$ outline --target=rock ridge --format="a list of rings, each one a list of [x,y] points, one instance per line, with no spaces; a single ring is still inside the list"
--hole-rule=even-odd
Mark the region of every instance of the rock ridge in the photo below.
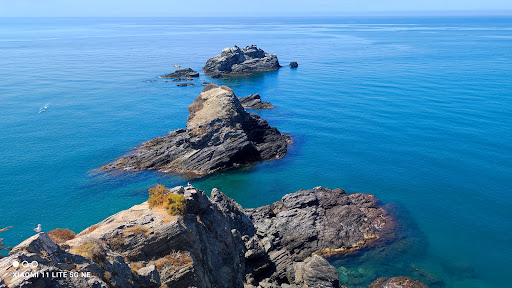
[[[215,84],[208,84],[188,108],[189,114],[186,129],[179,129],[171,132],[166,136],[158,137],[144,143],[134,151],[101,168],[106,170],[121,169],[129,171],[146,170],[157,170],[161,172],[185,173],[193,177],[206,175],[221,170],[251,164],[263,160],[278,159],[284,157],[287,151],[287,144],[289,138],[270,125],[258,115],[249,113],[244,108],[232,90],[226,86],[219,86]]]

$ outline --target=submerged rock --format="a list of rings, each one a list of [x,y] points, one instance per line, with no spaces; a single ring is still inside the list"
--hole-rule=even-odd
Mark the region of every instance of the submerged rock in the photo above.
[[[191,186],[185,187],[180,186],[165,190],[165,194],[182,194],[186,202],[183,215],[170,216],[164,208],[152,207],[146,202],[115,214],[79,233],[75,238],[60,245],[55,244],[45,233],[35,235],[14,248],[8,257],[0,260],[0,280],[12,288],[33,287],[194,287],[202,288],[255,287],[338,287],[337,270],[317,253],[328,247],[351,246],[357,237],[351,230],[367,231],[367,222],[372,220],[375,215],[385,215],[384,211],[374,204],[374,197],[362,194],[343,194],[341,189],[318,188],[300,191],[284,196],[282,200],[271,205],[247,210],[218,190],[213,188],[210,198],[202,191]],[[13,277],[13,272],[30,271],[44,272],[61,271],[91,273],[89,277]],[[11,266],[14,260],[39,262],[37,269]],[[299,237],[303,245],[293,245],[290,241],[309,229],[314,230],[307,235],[317,235],[317,237]],[[340,220],[344,225],[350,222],[348,229],[335,222]],[[323,224],[317,226],[310,222],[311,218]],[[326,232],[318,235],[320,227]],[[287,230],[281,225],[292,225]],[[296,215],[297,220],[292,220],[292,214]],[[260,213],[271,209],[272,213]]]
[[[215,84],[210,84],[205,87],[201,93],[188,108],[189,114],[186,129],[181,129],[171,132],[165,136],[155,138],[143,144],[133,152],[102,168],[109,170],[113,169],[136,170],[158,170],[162,172],[187,173],[194,177],[209,174],[219,170],[240,166],[263,160],[283,158],[286,154],[288,137],[281,134],[276,128],[270,127],[267,121],[256,115],[248,113],[230,88],[226,86],[219,87]]]
[[[244,108],[249,109],[269,109],[276,108],[269,102],[263,101],[262,102],[261,97],[257,92],[256,94],[252,94],[248,96],[239,98],[240,102]]]
[[[369,288],[388,288],[392,287],[411,288],[426,288],[428,287],[419,281],[415,280],[414,280],[409,277],[406,277],[402,276],[400,277],[384,278],[380,278],[376,280],[370,284]]]
[[[221,55],[216,56],[209,59],[203,69],[206,75],[214,78],[218,78],[224,76],[240,76],[247,75],[253,72],[262,71],[269,71],[278,70],[280,67],[278,59],[276,55],[267,53],[255,45],[251,45],[243,48],[235,47],[223,49]]]
[[[187,69],[181,69],[166,75],[160,76],[158,77],[161,78],[172,78],[191,77],[199,77],[199,73],[190,68],[185,68]]]
[[[297,68],[298,67],[298,63],[293,61],[293,63],[292,61],[289,65],[289,67],[293,68]]]

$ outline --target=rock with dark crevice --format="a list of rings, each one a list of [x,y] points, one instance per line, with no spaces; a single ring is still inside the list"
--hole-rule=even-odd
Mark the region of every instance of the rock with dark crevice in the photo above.
[[[214,78],[218,78],[226,76],[243,76],[248,75],[254,72],[278,70],[281,66],[276,55],[268,53],[259,48],[255,45],[252,45],[241,48],[237,46],[223,49],[221,55],[216,56],[209,59],[203,69],[206,75]]]
[[[276,108],[269,102],[263,101],[262,102],[261,97],[257,92],[256,94],[252,94],[248,96],[239,98],[240,102],[244,108],[249,109],[269,109]]]
[[[277,159],[284,157],[287,151],[287,142],[289,138],[281,133],[257,115],[248,113],[230,88],[226,86],[219,87],[215,84],[210,84],[205,87],[201,93],[188,108],[189,114],[186,128],[173,131],[166,136],[155,138],[145,143],[129,154],[102,168],[107,170],[120,169],[132,171],[143,170],[157,170],[162,172],[185,173],[192,177],[209,174],[221,170],[245,165],[264,160]]]

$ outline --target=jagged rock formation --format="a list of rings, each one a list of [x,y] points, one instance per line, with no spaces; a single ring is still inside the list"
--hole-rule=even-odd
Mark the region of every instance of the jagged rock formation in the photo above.
[[[247,109],[269,109],[276,108],[269,102],[263,101],[261,100],[261,96],[257,93],[255,94],[251,94],[248,96],[244,97],[240,97],[239,100],[243,107]]]
[[[254,209],[246,209],[245,211],[258,231],[265,231],[256,235],[257,241],[263,247],[271,262],[275,264],[277,279],[286,279],[289,268],[295,262],[300,261],[313,254],[329,256],[351,252],[367,245],[372,240],[380,237],[379,229],[387,223],[384,211],[377,204],[373,195],[357,193],[347,194],[341,189],[331,189],[320,187],[309,190],[302,190],[286,195],[279,201],[269,205]]]
[[[400,276],[402,277],[382,278],[380,278],[370,284],[369,288],[404,288],[426,288],[428,287],[419,281],[415,281],[409,277]]]
[[[180,78],[185,77],[183,78],[194,77],[199,77],[199,73],[190,68],[185,68],[187,69],[182,69],[176,70],[176,71],[166,75],[160,76],[158,77],[161,78]]]
[[[283,135],[275,128],[271,127],[267,122],[257,115],[248,113],[242,106],[232,90],[226,86],[219,87],[215,84],[208,84],[201,93],[188,108],[189,114],[186,129],[181,129],[171,132],[165,136],[155,138],[143,144],[133,152],[102,168],[104,169],[147,170],[158,170],[162,172],[187,173],[192,176],[199,176],[209,174],[219,170],[240,166],[263,160],[283,158],[286,154],[288,137]]]
[[[294,193],[271,205],[255,209],[246,210],[215,188],[208,198],[204,192],[191,187],[179,187],[168,189],[167,193],[182,194],[186,198],[184,215],[171,216],[161,208],[150,208],[147,202],[111,216],[78,234],[76,238],[57,246],[45,233],[40,233],[26,240],[12,250],[7,258],[0,259],[0,287],[198,287],[246,287],[286,287],[290,288],[307,287],[338,287],[337,270],[319,255],[326,249],[334,249],[338,254],[348,251],[339,247],[353,248],[360,234],[373,233],[378,237],[379,225],[373,226],[371,232],[365,232],[369,222],[377,223],[376,217],[385,219],[385,211],[376,205],[373,197],[362,194],[345,195],[341,189],[330,189],[319,187]],[[40,272],[89,272],[88,277],[40,277]],[[12,267],[11,263],[15,260],[38,261],[39,266],[35,268]],[[34,271],[25,276],[15,277],[14,272]],[[316,237],[300,237],[299,232],[310,229],[307,233]],[[298,246],[292,237],[299,237],[306,242]],[[347,227],[334,223],[344,218],[343,223],[354,222]],[[367,240],[361,240],[357,247],[366,246]],[[300,205],[293,204],[304,200],[309,200]],[[337,216],[331,215],[336,211],[342,213]],[[308,223],[312,219],[320,224]],[[297,222],[304,221],[304,228]],[[332,221],[325,217],[335,217]],[[300,231],[292,233],[292,228]],[[290,228],[284,229],[287,224]]]
[[[215,78],[226,76],[240,76],[247,75],[253,72],[278,70],[281,66],[276,55],[267,53],[255,45],[251,45],[243,48],[235,47],[223,49],[221,55],[216,56],[209,59],[203,69],[206,75]]]

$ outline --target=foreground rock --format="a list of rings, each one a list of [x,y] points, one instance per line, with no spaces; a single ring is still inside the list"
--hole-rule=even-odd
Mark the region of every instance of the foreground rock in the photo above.
[[[40,233],[28,239],[13,249],[7,258],[0,259],[0,286],[15,287],[228,287],[295,287],[338,287],[337,271],[321,255],[326,249],[343,253],[355,246],[362,247],[367,243],[362,234],[379,236],[380,225],[368,226],[367,223],[377,223],[375,217],[385,218],[385,213],[370,195],[358,194],[347,195],[340,189],[332,190],[320,187],[287,195],[274,204],[255,209],[245,210],[217,189],[213,189],[209,198],[203,192],[190,186],[169,189],[167,193],[184,195],[186,208],[184,215],[169,216],[162,208],[150,208],[147,202],[118,213],[79,233],[76,238],[57,246],[45,233]],[[85,277],[39,277],[34,273],[15,278],[13,273],[26,271],[49,272],[91,272]],[[13,260],[40,262],[37,268],[11,267]],[[305,242],[294,241],[295,236]],[[310,223],[313,219],[321,224]],[[336,222],[341,220],[347,227]],[[300,206],[297,202],[307,200]],[[362,239],[360,243],[354,244],[358,239]],[[336,217],[333,212],[341,212]],[[300,236],[305,232],[310,236]],[[303,232],[291,232],[295,229]]]
[[[381,237],[380,229],[386,226],[388,220],[383,210],[376,203],[376,199],[371,195],[358,193],[347,194],[341,189],[331,190],[327,188],[318,187],[310,190],[301,190],[285,196],[279,201],[269,205],[254,209],[249,209],[245,211],[258,231],[264,231],[257,238],[267,253],[271,262],[275,264],[276,274],[279,279],[285,279],[289,269],[294,262],[301,261],[313,254],[321,255],[326,257],[352,252],[366,246],[372,241]]]
[[[215,78],[226,76],[242,76],[251,74],[252,72],[277,70],[281,67],[276,55],[267,53],[255,45],[251,45],[243,48],[235,47],[223,49],[221,55],[216,56],[209,59],[203,69],[206,75]]]
[[[247,109],[270,109],[275,108],[270,102],[262,101],[260,95],[256,93],[257,94],[252,94],[248,96],[244,97],[240,97],[239,100],[243,107]]]
[[[390,288],[394,287],[399,288],[397,287],[404,288],[426,288],[428,287],[419,281],[415,281],[409,277],[400,276],[402,277],[382,278],[380,278],[370,284],[369,288]]]
[[[171,132],[166,136],[155,138],[143,144],[133,152],[102,168],[104,169],[147,170],[158,170],[162,172],[186,173],[192,176],[199,176],[209,174],[219,170],[240,166],[263,160],[283,158],[286,154],[288,137],[283,135],[260,117],[249,113],[244,109],[231,89],[225,86],[220,87],[215,84],[210,84],[205,87],[201,93],[188,108],[189,114],[186,129],[181,129]]]
[[[166,75],[160,76],[158,77],[161,78],[182,78],[195,77],[199,77],[199,73],[190,68],[185,68],[187,69],[181,69]]]

